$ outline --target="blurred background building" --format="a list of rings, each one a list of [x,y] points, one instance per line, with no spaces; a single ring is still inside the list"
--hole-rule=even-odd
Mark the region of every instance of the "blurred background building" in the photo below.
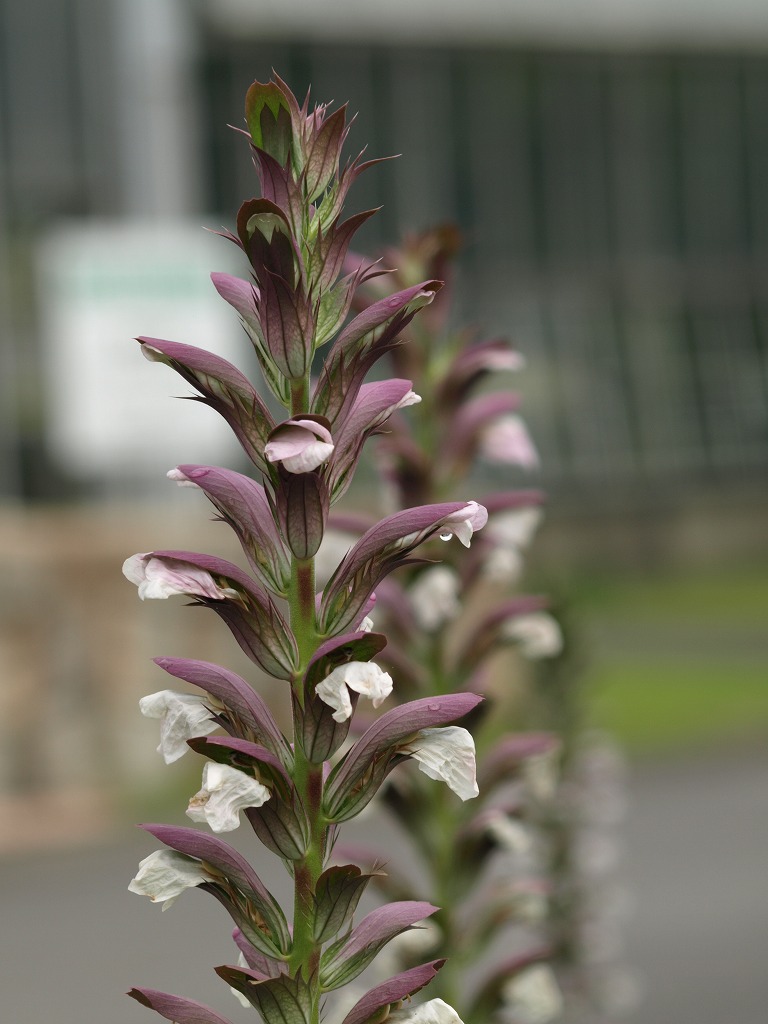
[[[245,144],[228,125],[240,126],[245,88],[276,70],[297,93],[349,103],[360,114],[349,141],[376,156],[403,153],[362,178],[353,198],[358,207],[384,206],[358,237],[368,251],[438,222],[455,221],[465,237],[459,284],[461,320],[513,338],[527,356],[523,408],[543,458],[539,483],[551,494],[549,520],[540,542],[540,577],[571,587],[596,622],[594,648],[604,657],[597,687],[619,692],[606,717],[643,751],[715,734],[724,722],[738,738],[768,722],[763,611],[768,584],[765,526],[768,446],[768,6],[761,0],[504,0],[390,0],[376,4],[322,0],[0,0],[0,671],[0,754],[1,850],[74,833],[100,818],[103,783],[145,785],[156,775],[152,737],[134,712],[136,696],[164,684],[145,667],[153,653],[197,654],[238,667],[224,638],[196,612],[142,609],[117,571],[123,556],[154,546],[223,550],[219,532],[207,534],[203,507],[165,485],[163,472],[176,463],[239,459],[207,410],[170,405],[165,396],[186,391],[170,371],[143,363],[129,339],[145,332],[241,354],[239,331],[208,282],[208,271],[228,269],[235,252],[200,227],[231,226],[239,203],[258,191]]]
[[[58,221],[95,219],[229,223],[239,202],[256,190],[247,151],[229,124],[240,125],[246,84],[276,67],[296,92],[351,101],[360,116],[351,141],[366,140],[372,155],[405,154],[361,181],[356,202],[385,206],[362,241],[370,248],[439,221],[456,221],[467,238],[461,287],[467,317],[519,339],[530,358],[526,406],[542,451],[546,483],[569,491],[651,485],[655,499],[683,487],[749,484],[760,475],[766,459],[766,253],[768,246],[768,10],[756,0],[725,4],[701,0],[673,6],[649,0],[607,5],[591,0],[562,3],[384,4],[159,0],[37,0],[0,3],[0,218],[3,240],[0,286],[4,296],[2,486],[7,494],[31,500],[63,496],[85,483],[52,456],[40,331],[50,294],[36,286],[37,252]]]

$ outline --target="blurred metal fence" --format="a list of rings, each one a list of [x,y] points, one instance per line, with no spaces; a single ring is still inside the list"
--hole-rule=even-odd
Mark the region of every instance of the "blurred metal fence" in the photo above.
[[[766,460],[768,288],[768,55],[712,53],[589,53],[263,42],[225,38],[201,22],[196,66],[205,204],[229,223],[239,202],[257,188],[241,139],[226,126],[240,120],[244,90],[254,77],[266,78],[274,66],[299,94],[311,83],[316,98],[350,99],[359,116],[350,144],[368,142],[370,155],[405,154],[360,179],[356,203],[385,207],[361,239],[368,250],[395,239],[403,232],[454,219],[465,233],[460,316],[487,331],[511,335],[530,358],[522,390],[550,482],[714,478],[722,474],[753,477]],[[45,414],[36,385],[34,297],[22,269],[37,236],[56,215],[125,214],[136,200],[126,183],[113,111],[127,107],[113,68],[116,5],[84,0],[0,0],[0,221],[6,231],[0,259],[1,289],[11,294],[4,316],[3,377],[20,381],[5,404],[4,469],[21,461],[20,479],[35,494],[29,463],[40,454],[40,423]]]
[[[237,153],[238,140],[217,127],[239,113],[243,89],[254,76],[278,67],[299,93],[311,83],[315,97],[353,98],[352,109],[360,111],[355,138],[367,140],[372,155],[404,152],[403,158],[361,180],[359,203],[386,206],[366,237],[371,248],[410,230],[452,219],[462,225],[468,245],[463,263],[462,318],[513,336],[531,359],[524,382],[525,406],[544,454],[545,475],[555,480],[612,480],[726,473],[753,475],[768,457],[768,120],[768,55],[559,53],[312,46],[264,46],[209,40],[207,64],[210,175],[218,205],[228,210],[254,187],[249,166]]]

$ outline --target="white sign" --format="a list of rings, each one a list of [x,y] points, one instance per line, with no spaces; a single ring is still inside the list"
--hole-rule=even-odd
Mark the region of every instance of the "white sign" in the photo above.
[[[43,243],[40,254],[40,293],[49,439],[54,456],[74,474],[107,480],[151,478],[180,463],[231,464],[237,461],[239,449],[224,421],[214,411],[198,402],[175,400],[172,396],[195,396],[195,389],[169,367],[144,359],[135,337],[142,335],[182,342],[215,351],[253,378],[254,357],[236,312],[217,294],[210,279],[210,271],[221,270],[248,277],[246,259],[232,243],[188,223],[86,222],[62,227]]]

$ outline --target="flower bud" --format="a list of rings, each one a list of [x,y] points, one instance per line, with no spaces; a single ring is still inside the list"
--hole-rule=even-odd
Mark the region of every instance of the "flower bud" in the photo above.
[[[289,473],[308,473],[327,461],[334,449],[333,439],[327,427],[315,420],[304,418],[298,418],[282,422],[270,435],[270,439],[264,449],[264,454],[268,462],[275,463],[280,462]]]
[[[283,533],[291,551],[296,558],[306,560],[314,557],[323,539],[330,503],[327,484],[319,474],[312,472],[292,473],[282,473],[277,493],[278,510]]]

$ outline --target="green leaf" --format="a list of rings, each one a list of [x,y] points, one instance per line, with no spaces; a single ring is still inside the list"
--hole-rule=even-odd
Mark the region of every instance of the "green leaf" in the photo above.
[[[315,896],[315,912],[314,937],[317,942],[325,942],[331,939],[349,924],[364,890],[376,873],[363,873],[358,865],[334,866],[326,870],[318,880]]]
[[[317,318],[317,325],[315,339],[315,347],[318,348],[332,339],[341,326],[348,312],[350,285],[348,281],[341,281],[335,287],[322,293],[319,304]]]
[[[307,197],[310,202],[314,202],[324,191],[338,170],[341,147],[344,141],[345,129],[346,105],[328,117],[310,141],[305,172]]]
[[[278,978],[263,980],[252,971],[225,966],[215,968],[217,974],[221,977],[233,988],[243,994],[269,1024],[310,1024],[312,1017],[312,1000],[310,987],[301,973],[294,978],[284,975]]]
[[[285,165],[292,148],[293,138],[293,128],[290,108],[286,98],[281,89],[274,82],[266,83],[253,82],[246,95],[245,112],[249,131],[254,144],[274,158],[282,168]]]

